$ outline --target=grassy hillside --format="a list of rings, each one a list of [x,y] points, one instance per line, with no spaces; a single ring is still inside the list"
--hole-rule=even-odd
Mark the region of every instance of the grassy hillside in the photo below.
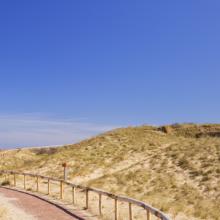
[[[118,129],[84,141],[77,144],[54,148],[19,149],[8,151],[1,151],[0,169],[6,169],[21,170],[38,173],[50,176],[62,177],[62,171],[61,163],[66,161],[69,165],[69,178],[73,181],[84,185],[88,185],[104,189],[112,192],[127,195],[145,201],[166,212],[172,214],[173,218],[180,219],[199,219],[220,220],[220,125],[198,125],[190,124],[178,125],[155,127],[149,126],[133,127]]]

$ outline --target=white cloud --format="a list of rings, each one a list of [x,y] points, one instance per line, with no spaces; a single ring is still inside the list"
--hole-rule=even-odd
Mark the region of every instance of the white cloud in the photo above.
[[[104,125],[86,122],[85,123],[85,119],[74,120],[72,119],[62,119],[55,117],[44,116],[40,114],[22,114],[18,115],[0,115],[0,148],[11,148],[25,146],[35,146],[58,145],[74,143],[81,140],[117,127],[112,125]]]

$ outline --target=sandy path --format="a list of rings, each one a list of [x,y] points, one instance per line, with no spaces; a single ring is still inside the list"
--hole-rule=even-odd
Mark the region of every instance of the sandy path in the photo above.
[[[0,195],[0,220],[37,220],[33,216],[28,214],[23,210],[17,207],[13,204],[12,199],[10,199],[6,197],[1,194]]]
[[[44,220],[70,220],[83,219],[81,218],[76,218],[64,212],[64,211],[57,207],[47,202],[27,194],[26,194],[12,190],[3,188],[0,187],[0,206],[2,210],[2,218],[0,215],[0,219],[9,220],[39,220],[37,219]],[[0,214],[1,216],[1,212],[0,210]]]

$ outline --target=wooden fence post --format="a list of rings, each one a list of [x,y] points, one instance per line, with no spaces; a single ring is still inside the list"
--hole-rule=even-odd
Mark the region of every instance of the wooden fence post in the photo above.
[[[72,187],[72,203],[75,204],[75,187]]]
[[[63,199],[63,181],[60,181],[60,199]]]
[[[86,190],[86,209],[90,208],[89,207],[89,192],[87,188]]]
[[[147,208],[146,212],[147,210],[147,220],[150,220],[150,212]]]
[[[103,194],[99,193],[99,214],[101,217],[102,213],[102,195]]]
[[[48,177],[48,195],[50,195],[50,179]]]
[[[36,184],[37,188],[36,186],[36,191],[39,192],[39,177],[37,175],[36,180],[36,182],[37,186]]]
[[[26,175],[24,173],[24,189],[26,189]]]
[[[16,174],[14,174],[14,186],[16,186]]]
[[[133,204],[129,203],[129,220],[132,220],[133,219],[132,210],[132,205]]]
[[[116,197],[115,200],[115,220],[118,220],[118,201]]]

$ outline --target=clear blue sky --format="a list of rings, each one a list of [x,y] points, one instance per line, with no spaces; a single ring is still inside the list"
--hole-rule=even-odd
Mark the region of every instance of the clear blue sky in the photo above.
[[[124,0],[99,1],[83,0],[78,1],[70,0],[40,0],[36,1],[24,0],[3,0],[0,4],[0,116],[1,123],[0,132],[0,145],[23,144],[54,144],[62,142],[53,140],[54,134],[43,142],[38,141],[42,136],[27,141],[23,138],[12,142],[13,134],[27,136],[22,121],[29,123],[28,130],[33,129],[32,135],[37,133],[35,121],[42,123],[49,120],[50,130],[54,121],[62,124],[73,120],[76,132],[78,123],[83,125],[85,129],[88,122],[93,127],[100,126],[96,133],[110,127],[143,124],[160,124],[180,122],[220,122],[219,86],[220,82],[220,4],[218,0],[207,1],[203,0],[186,0],[182,1],[170,0],[140,0],[136,1]],[[12,118],[18,122],[13,125]]]

